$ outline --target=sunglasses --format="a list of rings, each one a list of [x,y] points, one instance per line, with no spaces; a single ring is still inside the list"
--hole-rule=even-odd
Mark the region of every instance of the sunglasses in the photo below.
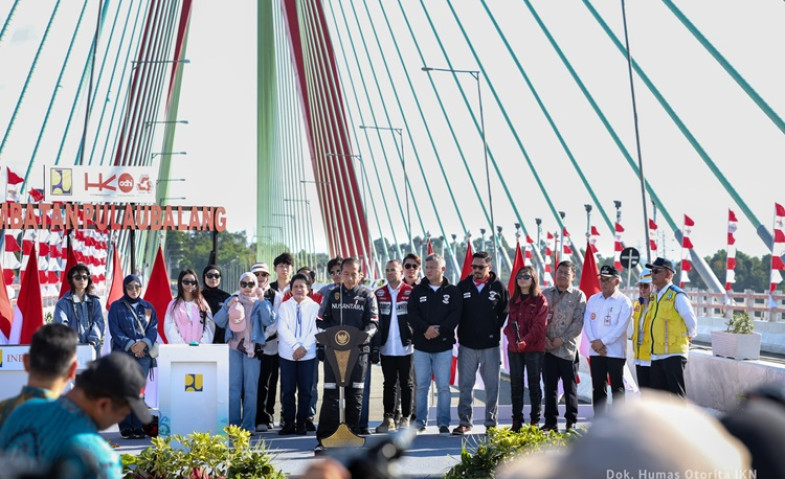
[[[263,272],[258,272],[253,274],[256,276],[259,277],[269,277],[270,275],[269,273]]]
[[[519,274],[515,277],[518,279],[530,279],[533,277],[529,274]]]
[[[90,278],[89,275],[77,275],[79,274],[75,275],[72,278],[77,281],[83,280],[87,280]]]
[[[254,288],[256,285],[256,283],[252,282],[240,282],[241,289],[242,288]]]
[[[197,281],[195,280],[182,280],[182,284],[188,286],[193,286],[197,285]]]
[[[488,266],[486,265],[478,265],[472,264],[471,267],[474,270],[482,270],[486,268]]]
[[[133,290],[137,290],[141,289],[141,285],[137,284],[130,284],[126,286],[126,289]]]
[[[658,274],[665,271],[665,269],[656,268],[652,268],[651,272],[653,273],[651,274]]]
[[[409,269],[417,269],[419,266],[417,264],[411,263],[409,263],[404,265],[404,268],[408,270]]]
[[[204,276],[208,279],[220,279],[221,277],[221,275],[217,273],[209,273]]]

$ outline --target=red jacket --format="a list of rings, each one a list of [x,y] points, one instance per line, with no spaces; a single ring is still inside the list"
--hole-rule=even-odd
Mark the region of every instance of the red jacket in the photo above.
[[[525,300],[520,297],[510,301],[509,318],[503,331],[508,340],[508,352],[545,352],[545,344],[548,306],[546,298],[541,294],[535,297],[528,296]],[[526,348],[519,350],[517,346],[517,341],[512,324],[517,322],[520,339],[526,342]]]

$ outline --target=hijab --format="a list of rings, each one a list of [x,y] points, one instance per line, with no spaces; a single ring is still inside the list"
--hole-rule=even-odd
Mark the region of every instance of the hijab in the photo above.
[[[206,274],[210,271],[216,271],[223,276],[223,273],[217,265],[209,265],[203,269],[203,279],[202,283],[203,287],[201,291],[202,296],[207,303],[213,315],[215,315],[224,301],[231,295],[219,288],[214,288],[207,286]]]
[[[130,283],[135,282],[141,286],[142,284],[141,280],[136,274],[130,274],[124,278],[123,283],[123,295],[122,300],[125,301],[134,306],[141,300],[141,289],[140,291],[140,295],[134,299],[129,296],[126,288]]]

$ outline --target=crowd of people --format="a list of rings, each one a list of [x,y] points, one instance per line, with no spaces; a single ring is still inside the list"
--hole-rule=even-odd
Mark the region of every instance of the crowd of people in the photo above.
[[[345,391],[345,425],[356,435],[369,435],[370,364],[380,364],[383,375],[383,417],[375,432],[386,433],[412,425],[421,433],[429,425],[428,392],[433,380],[437,390],[436,423],[440,435],[464,435],[472,432],[475,377],[478,371],[485,388],[484,427],[497,427],[502,335],[506,336],[511,386],[512,429],[521,430],[527,423],[545,430],[557,430],[559,383],[564,394],[566,431],[575,427],[578,419],[577,369],[582,331],[588,341],[595,418],[624,404],[627,341],[631,339],[637,376],[642,386],[685,397],[684,373],[690,341],[696,334],[696,319],[685,293],[672,283],[673,263],[658,257],[639,276],[640,297],[633,303],[619,291],[620,273],[612,266],[603,266],[599,273],[601,291],[588,298],[575,284],[575,264],[564,260],[556,266],[555,285],[542,289],[536,269],[527,265],[516,271],[510,292],[493,271],[492,255],[481,251],[472,255],[472,274],[453,286],[445,276],[445,258],[432,253],[423,260],[414,253],[385,264],[385,284],[374,290],[364,285],[360,262],[355,258],[333,258],[327,265],[333,283],[313,292],[315,273],[307,267],[295,271],[293,257],[285,252],[273,260],[274,282],[268,264],[258,263],[240,277],[233,295],[222,290],[222,271],[214,264],[205,268],[200,279],[192,268],[178,274],[176,295],[166,309],[163,329],[170,344],[216,343],[229,345],[229,422],[254,433],[277,429],[279,435],[316,433],[318,451],[339,426],[339,381],[316,334],[336,325],[353,326],[364,333]],[[58,466],[83,468],[100,462],[110,470],[118,466],[94,440],[97,431],[118,422],[123,438],[144,438],[143,425],[152,419],[142,399],[144,381],[157,357],[158,318],[152,305],[140,297],[142,281],[133,274],[123,279],[124,296],[111,304],[105,325],[99,298],[91,294],[91,279],[86,265],[78,264],[66,272],[71,290],[56,304],[53,323],[36,332],[29,354],[30,383],[18,396],[0,404],[0,448],[4,451],[16,450],[52,461],[72,456],[71,451],[79,451],[80,463],[65,463]],[[107,328],[111,335],[111,354],[100,358],[76,377],[74,389],[60,397],[64,385],[75,376],[75,344],[91,344],[99,351]],[[450,409],[450,379],[455,341],[458,345],[459,400],[455,424]],[[60,422],[51,436],[24,432]],[[529,421],[525,420],[523,395],[528,385]],[[319,388],[322,394],[321,410],[315,414]],[[274,423],[276,403],[281,408],[278,424]],[[609,382],[613,399],[609,406],[606,390]],[[70,442],[64,437],[84,433]]]

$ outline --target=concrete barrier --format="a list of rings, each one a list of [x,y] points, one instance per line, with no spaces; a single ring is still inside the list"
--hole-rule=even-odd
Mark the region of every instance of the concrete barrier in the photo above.
[[[765,353],[772,353],[785,355],[785,322],[771,321],[764,321],[754,320],[755,325],[754,330],[762,335],[761,351]],[[711,344],[711,331],[716,330],[724,331],[726,327],[726,319],[721,317],[700,317],[698,320],[698,335],[695,339],[700,342]]]

